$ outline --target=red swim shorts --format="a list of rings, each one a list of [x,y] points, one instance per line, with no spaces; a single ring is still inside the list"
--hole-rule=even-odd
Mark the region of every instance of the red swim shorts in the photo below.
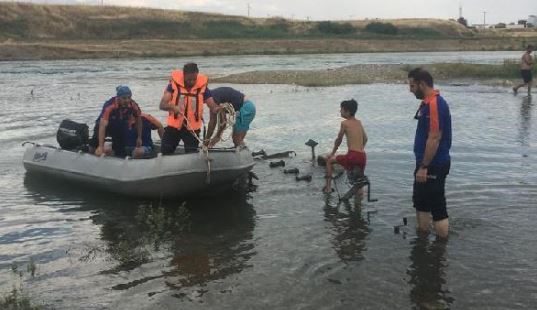
[[[365,152],[351,151],[347,151],[349,152],[345,155],[340,155],[336,156],[336,162],[341,165],[347,170],[351,170],[353,168],[357,166],[361,168],[362,172],[365,170],[366,162],[366,156]]]

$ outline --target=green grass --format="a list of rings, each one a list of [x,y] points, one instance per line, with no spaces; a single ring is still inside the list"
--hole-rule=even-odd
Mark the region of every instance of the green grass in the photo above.
[[[36,270],[36,266],[33,260],[31,258],[26,267],[26,272],[20,270],[18,265],[15,263],[12,264],[13,283],[14,282],[12,290],[0,297],[0,309],[5,310],[38,310],[45,309],[44,306],[39,305],[35,305],[35,304],[30,297],[28,292],[24,285],[25,279],[28,275],[34,278]]]
[[[202,13],[161,10],[140,8],[84,6],[74,6],[27,4],[0,2],[0,39],[45,40],[120,40],[143,39],[321,39],[338,38],[365,39],[377,37],[381,39],[398,39],[410,37],[417,38],[424,37],[461,38],[460,34],[451,30],[453,26],[447,21],[436,26],[429,26],[425,23],[418,26],[399,26],[395,23],[372,22],[365,26],[357,26],[351,23],[331,21],[310,22],[275,18],[265,19]]]
[[[490,64],[477,64],[455,63],[433,64],[424,66],[424,68],[428,69],[435,78],[463,78],[486,79],[515,79],[520,78],[520,67],[518,61],[509,60],[505,60],[503,64],[496,65]],[[534,75],[537,74],[537,67],[534,66],[532,71]],[[406,66],[404,71],[409,71],[412,66]]]

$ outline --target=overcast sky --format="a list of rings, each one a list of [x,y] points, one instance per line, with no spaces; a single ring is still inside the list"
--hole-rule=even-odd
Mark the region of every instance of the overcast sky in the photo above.
[[[250,16],[257,17],[278,16],[287,18],[319,20],[333,20],[379,18],[440,18],[444,19],[458,18],[460,4],[463,10],[463,16],[472,24],[482,24],[485,10],[486,23],[515,22],[519,19],[525,19],[530,15],[537,15],[537,0],[513,0],[507,1],[477,0],[324,0],[171,0],[33,0],[34,1],[47,1],[76,2],[90,4],[98,3],[102,1],[106,4],[152,7],[171,9],[213,12],[246,16],[250,5]]]

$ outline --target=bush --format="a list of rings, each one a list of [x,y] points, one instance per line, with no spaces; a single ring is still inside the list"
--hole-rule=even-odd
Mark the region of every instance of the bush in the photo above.
[[[317,27],[318,31],[324,34],[335,34],[339,35],[346,34],[351,34],[355,32],[355,28],[349,23],[337,23],[328,21],[324,21],[319,23]]]
[[[365,30],[365,31],[375,33],[381,34],[394,35],[398,33],[398,28],[392,24],[391,23],[373,22],[366,25]]]

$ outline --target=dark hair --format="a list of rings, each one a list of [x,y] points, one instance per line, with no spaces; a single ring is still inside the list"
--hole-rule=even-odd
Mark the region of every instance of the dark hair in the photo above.
[[[358,103],[353,99],[350,100],[346,100],[341,102],[340,107],[345,110],[349,112],[354,117],[358,107]]]
[[[183,69],[183,73],[186,74],[195,73],[199,73],[198,67],[196,63],[188,63],[184,65]]]
[[[421,68],[416,68],[409,71],[408,76],[409,80],[411,78],[416,82],[425,82],[426,86],[432,87],[434,86],[433,79],[432,75],[427,71]]]

